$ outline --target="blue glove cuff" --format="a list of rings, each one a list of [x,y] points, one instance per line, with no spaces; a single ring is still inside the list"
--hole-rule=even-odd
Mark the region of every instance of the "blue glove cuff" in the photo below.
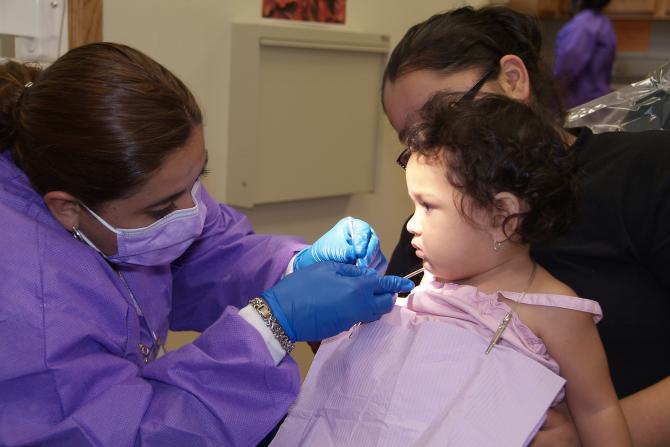
[[[290,341],[295,342],[296,340],[296,335],[280,305],[271,290],[267,290],[260,295],[270,308],[274,317],[282,328]]]
[[[316,261],[311,254],[310,250],[312,246],[307,246],[299,252],[295,257],[293,264],[293,270],[296,271],[300,270],[303,266],[310,265],[316,262]]]

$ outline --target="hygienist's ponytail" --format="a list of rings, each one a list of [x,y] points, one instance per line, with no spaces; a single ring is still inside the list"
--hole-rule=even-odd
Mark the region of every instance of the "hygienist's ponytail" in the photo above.
[[[21,121],[20,104],[27,89],[32,86],[40,70],[38,66],[33,64],[24,64],[10,60],[3,64],[0,64],[0,152],[11,149],[14,145],[17,132],[21,125]]]

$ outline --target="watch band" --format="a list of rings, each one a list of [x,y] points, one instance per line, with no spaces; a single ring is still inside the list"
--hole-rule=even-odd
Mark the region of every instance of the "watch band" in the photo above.
[[[295,344],[289,339],[284,330],[272,313],[270,308],[262,298],[256,297],[249,301],[249,304],[258,312],[265,324],[270,330],[281,346],[287,353],[291,353],[295,349]]]

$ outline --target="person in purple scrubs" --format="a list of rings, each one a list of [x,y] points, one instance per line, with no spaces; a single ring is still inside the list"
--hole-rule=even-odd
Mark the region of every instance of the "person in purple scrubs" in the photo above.
[[[347,217],[309,247],[296,238],[255,234],[246,219],[234,209],[213,200],[199,181],[208,165],[200,109],[186,86],[169,71],[139,51],[119,44],[97,43],[73,49],[44,70],[14,62],[0,65],[0,362],[0,446],[40,445],[59,446],[250,446],[258,444],[280,420],[296,397],[300,382],[298,368],[288,354],[296,341],[317,340],[336,334],[358,322],[373,321],[392,308],[394,293],[412,288],[410,281],[378,274],[387,266],[376,235],[367,223]],[[166,354],[163,345],[168,330],[194,330],[202,333],[194,342]]]
[[[610,19],[602,13],[602,9],[608,4],[610,0],[578,0],[576,6],[577,14],[560,29],[556,39],[554,69],[554,73],[559,82],[563,92],[565,105],[569,108],[577,106],[604,95],[611,91],[610,85],[613,66],[616,54],[616,36]]]

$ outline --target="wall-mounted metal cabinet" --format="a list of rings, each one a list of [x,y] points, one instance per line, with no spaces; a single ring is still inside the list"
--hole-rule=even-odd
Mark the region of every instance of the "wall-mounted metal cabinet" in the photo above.
[[[227,203],[245,207],[262,204],[366,192],[373,190],[380,115],[380,87],[388,46],[388,37],[381,35],[348,32],[326,28],[234,23],[232,29],[229,143],[227,170]]]

